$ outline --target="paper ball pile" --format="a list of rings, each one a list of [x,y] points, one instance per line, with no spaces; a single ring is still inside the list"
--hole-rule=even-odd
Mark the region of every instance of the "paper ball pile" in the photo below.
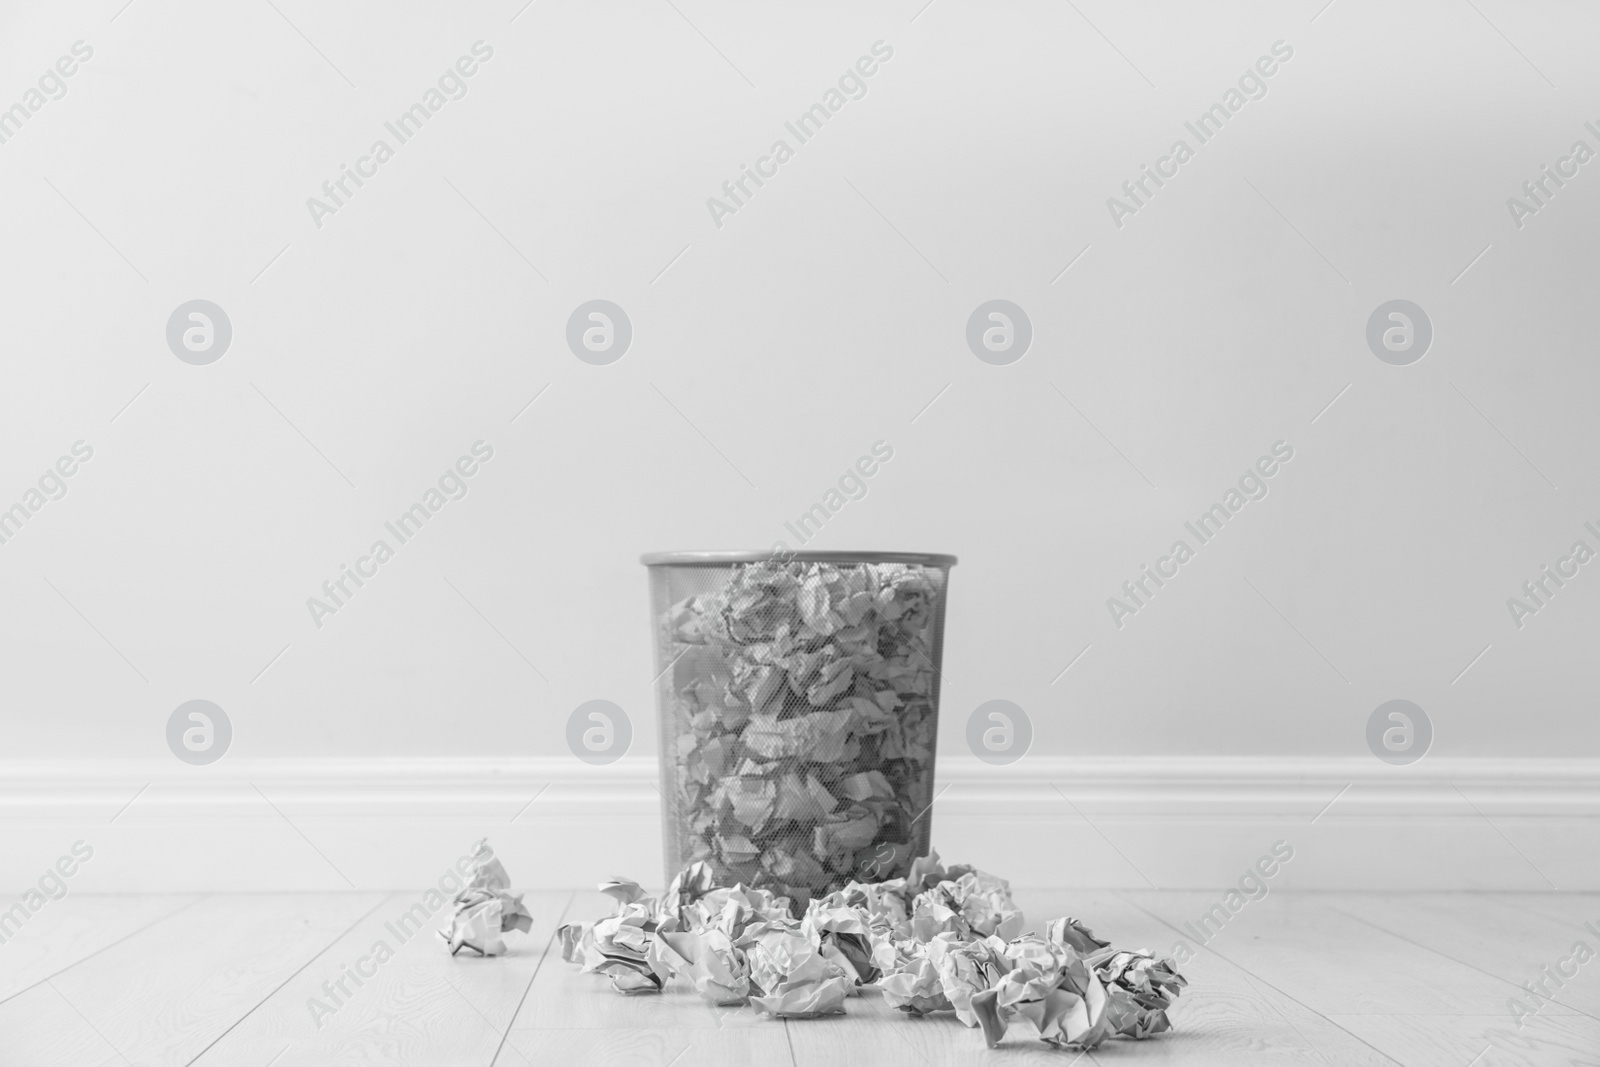
[[[1091,1049],[1115,1034],[1138,1040],[1171,1029],[1166,1010],[1186,983],[1173,963],[1142,950],[1115,950],[1072,917],[1050,920],[1043,936],[1027,933],[1006,881],[964,865],[943,868],[935,852],[912,863],[909,876],[880,882],[853,882],[826,897],[811,898],[802,918],[792,916],[788,898],[743,885],[715,886],[710,866],[696,862],[678,875],[658,901],[630,880],[613,880],[598,888],[617,902],[613,917],[560,927],[563,958],[610,977],[616,991],[627,994],[658,993],[674,976],[685,980],[699,996],[718,1006],[750,1004],[759,1013],[786,1018],[807,1018],[844,1012],[845,1001],[866,986],[879,988],[888,1004],[913,1015],[950,1010],[967,1027],[981,1027],[989,1047],[996,1047],[1012,1023],[1022,1022],[1046,1044],[1073,1049]]]

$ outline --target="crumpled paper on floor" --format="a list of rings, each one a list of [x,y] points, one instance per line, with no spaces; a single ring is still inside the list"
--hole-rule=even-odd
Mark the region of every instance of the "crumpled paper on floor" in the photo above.
[[[992,934],[984,939],[965,942],[946,937],[936,938],[927,945],[926,952],[939,974],[943,994],[960,1021],[968,1027],[979,1027],[979,1022],[971,1003],[973,996],[991,987],[1010,966],[1006,956],[1006,941]]]
[[[908,876],[879,882],[855,882],[807,901],[803,916],[795,919],[792,899],[760,887],[715,885],[712,868],[700,861],[679,874],[658,901],[636,884],[619,878],[598,888],[616,902],[616,914],[599,922],[567,924],[559,929],[563,958],[610,977],[619,993],[656,993],[676,978],[710,1003],[726,1006],[748,1003],[759,1013],[798,1019],[844,1012],[847,999],[867,987],[881,990],[887,1004],[912,1015],[951,1011],[967,1027],[980,1027],[991,1049],[1018,1023],[1044,1043],[1070,1049],[1092,1049],[1114,1035],[1139,1040],[1171,1029],[1166,1011],[1187,983],[1171,963],[1142,950],[1117,950],[1075,918],[1050,920],[1043,935],[1022,932],[1025,921],[1005,880],[964,865],[942,866],[935,851],[910,863]]]
[[[806,1018],[842,1012],[845,999],[854,989],[855,975],[824,956],[819,945],[801,924],[788,919],[760,924],[748,930],[742,940],[750,966],[751,983],[760,994],[751,997],[750,1002],[758,1012],[786,1018]]]
[[[471,873],[466,884],[453,899],[454,912],[448,929],[439,931],[455,956],[464,946],[483,956],[501,955],[507,950],[499,934],[515,929],[527,933],[531,928],[532,919],[520,896],[509,894],[510,882],[508,874],[487,843],[487,839],[480,839],[474,846],[471,858]]]
[[[1139,1040],[1168,1030],[1172,1027],[1165,1011],[1188,981],[1173,969],[1171,961],[1158,959],[1143,950],[1123,951],[1111,950],[1089,960],[1107,990],[1109,999],[1107,1010],[1108,1024],[1113,1032]]]
[[[935,961],[928,957],[926,946],[919,942],[911,942],[911,950],[903,961],[879,983],[886,1003],[890,1006],[913,1015],[922,1015],[941,1010],[951,1010],[953,1005],[944,993],[942,977]]]
[[[708,928],[698,932],[659,930],[647,951],[647,958],[657,976],[664,978],[680,976],[686,979],[695,993],[711,1003],[720,1006],[744,1004],[751,991],[749,965],[744,951],[733,944],[729,936],[717,928]]]
[[[944,878],[915,897],[912,906],[912,932],[919,941],[928,941],[942,933],[953,932],[963,939],[996,935],[1006,940],[1021,933],[1024,922],[1023,914],[1012,903],[1008,882],[983,872],[968,870],[954,879]]]
[[[869,916],[860,908],[834,903],[830,898],[812,899],[803,922],[807,933],[818,945],[822,954],[846,972],[858,987],[876,982],[886,965],[892,965],[893,948],[887,936],[874,929]]]
[[[592,923],[565,924],[558,929],[564,959],[570,962],[580,962],[585,973],[601,973],[611,978],[614,990],[624,993],[645,993],[659,991],[665,981],[649,960],[648,954],[657,925],[655,900],[646,896],[638,883],[619,879],[601,885],[598,890],[617,902],[614,916]]]
[[[1084,1049],[1096,1047],[1107,1035],[1107,994],[1099,978],[1071,945],[1026,934],[1007,945],[1005,956],[1014,964],[991,988],[974,995],[971,1003],[990,1048],[996,1047],[1013,1020],[1019,1019],[1030,1025],[1040,1041],[1066,1048]]]

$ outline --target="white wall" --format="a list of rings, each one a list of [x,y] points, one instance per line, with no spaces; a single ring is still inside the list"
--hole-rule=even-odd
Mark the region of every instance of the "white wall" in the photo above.
[[[1037,757],[1236,756],[1366,759],[1367,716],[1395,696],[1419,703],[1437,731],[1431,757],[1600,757],[1593,703],[1600,580],[1586,569],[1519,630],[1505,601],[1600,519],[1592,414],[1600,164],[1588,166],[1519,230],[1505,201],[1597,124],[1593,11],[1554,3],[1143,5],[829,5],[466,3],[396,14],[389,5],[231,5],[111,0],[0,15],[0,106],[80,39],[94,55],[0,150],[1,507],[80,439],[95,455],[0,551],[0,697],[7,760],[167,760],[166,719],[183,700],[214,700],[234,723],[230,761],[331,757],[565,757],[565,717],[584,699],[614,699],[634,717],[634,755],[654,752],[644,550],[767,546],[877,439],[895,455],[814,546],[954,552],[941,748],[963,755],[965,715],[997,696],[1029,711]],[[1144,610],[1117,629],[1105,602],[1280,439],[1295,458]],[[316,628],[305,602],[479,439],[495,457],[343,610]],[[714,226],[705,203],[879,39],[894,57],[738,214]],[[1278,40],[1294,57],[1142,210],[1116,227],[1105,201],[1150,162]],[[337,214],[315,226],[305,203],[479,39],[494,56]],[[192,367],[169,352],[163,330],[175,306],[199,296],[225,308],[235,336],[221,361]],[[967,315],[996,296],[1026,309],[1036,337],[1020,363],[986,366],[965,345]],[[635,338],[619,363],[591,367],[565,348],[567,315],[594,297],[626,308]],[[1436,334],[1420,363],[1390,367],[1367,350],[1367,316],[1394,297],[1422,305]]]

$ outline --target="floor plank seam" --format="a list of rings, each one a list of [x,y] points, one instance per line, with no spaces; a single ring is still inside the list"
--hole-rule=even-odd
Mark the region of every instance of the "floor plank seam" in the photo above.
[[[1202,943],[1202,947],[1246,975],[1260,981],[1269,988],[1335,1027],[1389,1061],[1403,1067],[1408,1066],[1377,1047],[1324,1013],[1312,1007],[1214,949],[1208,944]],[[1183,931],[1165,919],[1124,895],[1122,891],[1113,890],[1114,894],[1174,932],[1182,936]]]
[[[1322,1048],[1308,1038],[1278,1004],[1268,1002],[1271,1008],[1300,1038],[1311,1049],[1330,1067],[1334,1067],[1332,1062]],[[1253,979],[1247,975],[1246,980],[1253,990],[1260,994]],[[1263,1001],[1266,1002],[1266,998],[1262,997]]]
[[[235,1029],[257,1010],[269,1001],[290,982],[338,944],[352,931],[386,903],[396,897],[399,893],[391,893],[382,897],[369,909],[309,958],[298,968],[264,996],[185,1064],[185,1067],[192,1067],[213,1047]],[[282,1056],[281,1052],[275,1059]]]
[[[82,1020],[100,1039],[108,1047],[126,1064],[133,1067],[132,1061],[94,1025],[80,1009],[47,978],[44,982],[68,1008]]]
[[[789,1020],[783,1020],[786,1043],[789,1053],[791,1061],[791,1067],[799,1067],[793,1044],[793,1039],[789,1024]]]
[[[0,997],[0,1006],[57,977],[131,938],[164,922],[187,909],[208,899],[212,894],[207,894],[198,897],[162,916],[152,920],[60,969],[5,997]]]
[[[1413,940],[1354,914],[1349,913],[1334,905],[1328,904],[1329,909],[1348,918],[1413,946],[1511,987],[1519,994],[1528,992],[1521,985],[1509,979],[1464,960],[1457,959],[1443,951]],[[1568,1009],[1576,1014],[1600,1022],[1600,1017],[1575,1006],[1554,998],[1550,998],[1552,1002]]]
[[[509,1034],[515,1025],[539,972],[554,946],[557,933],[576,899],[578,890],[571,890],[553,926],[544,950],[532,973],[523,993],[511,1015],[489,1067],[497,1067],[499,1057],[509,1040]],[[527,1062],[520,1050],[516,1050],[518,1057]]]

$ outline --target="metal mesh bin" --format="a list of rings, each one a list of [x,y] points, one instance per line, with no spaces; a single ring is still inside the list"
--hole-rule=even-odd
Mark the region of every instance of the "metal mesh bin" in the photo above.
[[[679,552],[647,555],[655,626],[663,823],[667,878],[693,861],[708,861],[719,879],[764,886],[790,896],[796,908],[853,880],[900,877],[929,844],[943,628],[951,556],[903,553],[799,552],[778,556],[755,552]]]

